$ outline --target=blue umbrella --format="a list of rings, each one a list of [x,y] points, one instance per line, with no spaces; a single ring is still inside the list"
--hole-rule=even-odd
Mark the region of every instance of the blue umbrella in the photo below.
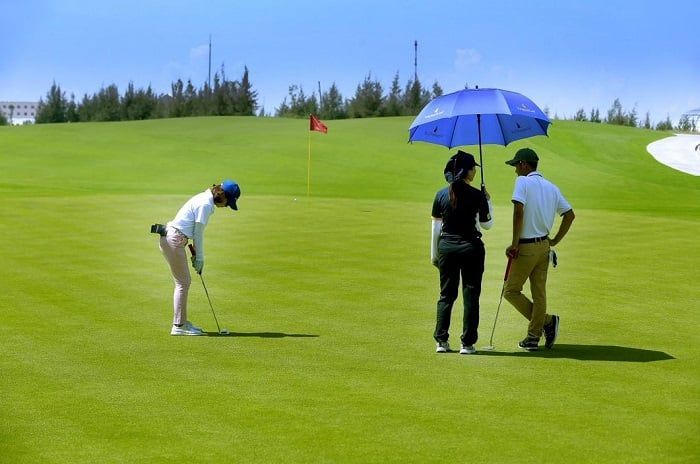
[[[479,145],[479,155],[481,170],[482,188],[484,187],[482,153],[482,144],[493,144],[507,146],[510,142],[539,135],[547,135],[547,130],[551,122],[541,109],[527,97],[515,92],[498,89],[477,89],[462,90],[437,97],[428,103],[417,116],[409,128],[409,142],[420,141],[442,145],[451,148],[464,145]]]

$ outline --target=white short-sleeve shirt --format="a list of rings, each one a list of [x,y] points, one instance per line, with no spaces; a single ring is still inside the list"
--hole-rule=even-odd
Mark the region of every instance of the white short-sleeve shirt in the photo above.
[[[195,221],[206,225],[211,215],[216,210],[212,193],[210,189],[194,196],[183,205],[177,213],[174,219],[166,225],[175,227],[190,239],[193,238]]]
[[[562,215],[572,208],[557,186],[547,180],[538,172],[534,171],[525,176],[518,176],[516,180],[512,200],[524,204],[524,218],[523,227],[520,238],[526,239],[547,236],[551,230],[556,214]]]

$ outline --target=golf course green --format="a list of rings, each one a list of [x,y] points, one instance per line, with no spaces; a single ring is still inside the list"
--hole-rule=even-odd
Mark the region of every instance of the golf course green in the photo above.
[[[89,123],[0,127],[0,213],[2,217],[0,313],[0,463],[163,463],[167,462],[314,463],[687,463],[700,461],[700,295],[697,282],[700,259],[700,178],[676,171],[653,160],[644,147],[669,133],[586,122],[554,121],[548,136],[484,148],[485,181],[495,207],[495,226],[484,235],[487,251],[477,355],[436,354],[433,338],[439,277],[429,258],[430,214],[434,193],[445,185],[441,170],[453,150],[422,143],[407,144],[410,117],[327,121],[328,133],[308,132],[308,120],[243,117],[220,117],[113,123]],[[553,350],[526,353],[516,347],[526,330],[526,321],[504,300],[494,336],[495,352],[480,351],[488,343],[501,288],[511,230],[513,170],[503,162],[526,145],[540,153],[540,171],[559,186],[576,211],[576,222],[558,249],[559,267],[549,270],[548,311],[561,317],[560,335]],[[207,228],[205,279],[220,325],[232,334],[219,337],[201,282],[193,274],[188,319],[210,333],[208,337],[171,337],[172,279],[149,225],[170,220],[187,198],[226,178],[236,179],[243,189],[238,212],[218,208]],[[453,313],[451,342],[458,347],[462,298]],[[306,191],[310,145],[310,196]]]

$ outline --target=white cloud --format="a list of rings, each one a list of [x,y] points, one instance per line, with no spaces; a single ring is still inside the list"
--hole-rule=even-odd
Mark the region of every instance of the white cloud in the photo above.
[[[462,70],[473,65],[479,64],[482,58],[480,53],[475,49],[456,49],[455,66],[456,70]]]
[[[190,58],[192,59],[196,59],[208,56],[209,46],[205,44],[206,45],[201,45],[197,47],[193,48],[190,49]]]

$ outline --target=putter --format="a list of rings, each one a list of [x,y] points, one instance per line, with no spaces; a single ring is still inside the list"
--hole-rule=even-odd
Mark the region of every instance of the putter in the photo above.
[[[482,349],[486,351],[492,351],[496,348],[493,345],[493,338],[498,317],[504,293],[506,281],[507,281],[509,274],[513,258],[509,256],[508,260],[503,280],[503,284],[498,306],[491,334],[490,341],[489,345],[483,347]]]
[[[212,313],[217,327],[218,333],[221,335],[228,335],[229,331],[226,329],[221,329],[219,325],[218,320],[213,307],[209,294],[201,273],[198,273],[206,295]],[[196,252],[192,244],[188,245],[193,258],[196,256]]]

